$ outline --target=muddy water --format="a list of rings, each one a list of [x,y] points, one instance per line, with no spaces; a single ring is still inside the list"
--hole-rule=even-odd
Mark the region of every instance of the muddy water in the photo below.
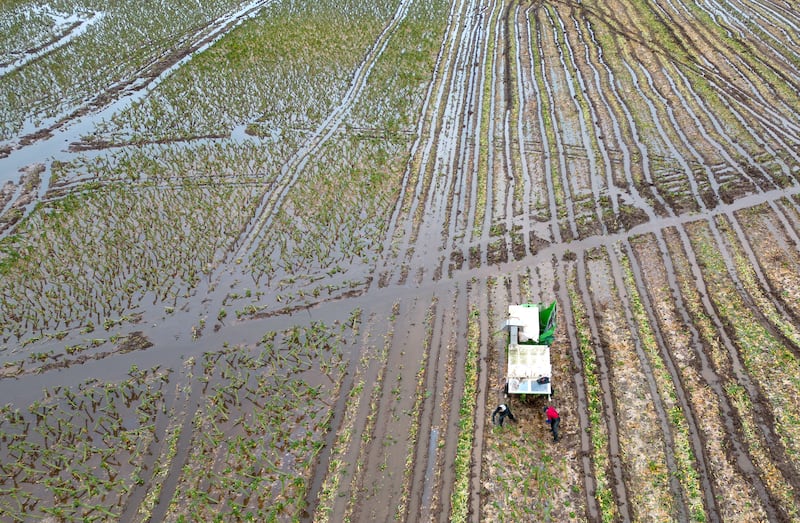
[[[252,276],[233,260],[251,255],[324,144],[338,132],[369,84],[374,67],[416,4],[403,0],[352,74],[348,91],[282,168],[277,186],[267,192],[233,251],[175,314],[165,317],[159,305],[144,308],[141,321],[128,329],[140,331],[153,347],[117,355],[108,344],[62,368],[27,361],[28,374],[0,380],[0,397],[23,408],[46,387],[71,386],[96,376],[123,381],[132,366],[178,369],[189,359],[233,345],[254,346],[266,332],[317,322],[343,322],[355,308],[366,312],[369,334],[348,352],[348,371],[310,474],[302,519],[311,520],[340,456],[346,456],[329,520],[449,521],[469,314],[480,315],[479,383],[468,502],[472,521],[486,520],[496,504],[511,515],[537,501],[515,499],[512,486],[500,482],[515,465],[487,460],[499,441],[485,419],[501,395],[504,343],[496,328],[508,303],[557,299],[561,313],[555,361],[568,417],[563,445],[543,452],[556,462],[562,488],[549,491],[556,520],[636,519],[631,500],[644,494],[621,442],[632,435],[625,424],[611,352],[601,330],[610,318],[595,300],[624,287],[623,258],[630,260],[635,294],[618,296],[621,324],[635,337],[634,300],[640,300],[676,398],[662,398],[642,340],[629,340],[649,393],[668,468],[667,488],[680,520],[690,520],[697,499],[706,520],[723,521],[739,510],[774,521],[792,520],[800,487],[795,479],[775,483],[755,457],[766,455],[788,479],[800,466],[788,453],[771,407],[742,354],[742,346],[706,282],[710,275],[692,241],[696,224],[708,227],[710,242],[720,250],[730,285],[763,327],[797,358],[799,349],[750,298],[728,242],[734,242],[754,271],[755,285],[770,297],[775,268],[763,263],[735,213],[764,207],[782,227],[773,231],[788,248],[797,250],[800,164],[796,68],[798,15],[778,2],[736,3],[755,14],[753,23],[777,26],[766,33],[752,30],[719,8],[670,1],[649,14],[662,20],[669,36],[655,36],[647,14],[620,2],[523,5],[465,0],[451,3],[445,34],[422,102],[397,200],[389,214],[384,247],[373,264],[324,281],[339,284],[356,274],[373,274],[353,289],[281,309],[278,289],[264,285],[264,315],[206,326],[195,340],[189,328],[223,303],[229,290]],[[19,167],[71,158],[66,148],[86,135],[104,118],[141,99],[148,89],[187,61],[176,60],[156,79],[122,85],[124,94],[101,111],[48,124],[52,136],[15,149],[0,162],[0,181],[17,181]],[[199,381],[189,385],[189,408],[153,519],[166,517],[192,442],[191,419],[202,395]],[[693,370],[673,351],[676,336],[661,326],[653,285],[666,285],[676,321],[684,332]],[[752,435],[745,432],[730,390],[740,385],[754,404],[765,408]],[[607,446],[595,449],[588,380],[598,378]],[[266,4],[256,1],[218,24],[212,40],[198,40],[186,58],[201,52],[235,23]],[[776,59],[764,62],[718,41],[739,26],[742,38]],[[74,333],[2,356],[13,363],[35,351],[59,350],[81,337]],[[701,492],[686,492],[679,478],[681,458],[690,462]],[[675,415],[685,427],[689,451],[679,449],[669,427]],[[597,371],[586,371],[580,343],[587,336],[598,361]],[[771,297],[779,318],[794,321],[793,305]],[[125,519],[148,493],[149,484],[133,490]],[[723,30],[693,14],[696,7],[719,15]],[[702,388],[718,408],[716,415],[698,403],[696,388]],[[578,326],[573,303],[587,309],[588,326]],[[748,486],[745,492],[729,492],[725,476]],[[631,242],[652,237],[647,258]],[[664,277],[651,274],[647,262],[663,265]],[[700,328],[698,313],[708,319],[712,335]],[[610,488],[611,500],[597,499],[599,487]],[[608,458],[607,470],[597,471],[600,455]],[[611,253],[605,262],[591,258],[595,252]],[[357,399],[353,420],[344,416]],[[724,441],[725,456],[711,440]],[[166,430],[163,418],[156,430],[162,437]],[[40,192],[49,184],[47,167]],[[581,507],[573,517],[566,506]]]
[[[85,137],[90,137],[103,122],[134,104],[141,101],[162,81],[188,62],[194,55],[202,53],[233,28],[269,4],[272,0],[256,0],[242,6],[239,10],[217,20],[208,27],[201,28],[184,51],[172,58],[172,62],[160,61],[160,72],[156,75],[122,80],[112,85],[103,93],[95,93],[95,97],[84,105],[71,108],[59,117],[33,128],[27,128],[15,139],[8,142],[12,150],[8,155],[0,158],[0,185],[9,181],[18,182],[19,171],[25,167],[37,163],[44,163],[48,167],[42,175],[41,198],[48,186],[50,175],[49,165],[54,161],[68,161],[71,156],[69,149],[70,145],[82,143]],[[85,31],[90,23],[95,23],[101,15],[96,15],[79,26],[77,32]],[[98,100],[104,100],[103,104],[98,106]],[[67,41],[58,45],[67,45]],[[71,37],[79,36],[71,33]]]

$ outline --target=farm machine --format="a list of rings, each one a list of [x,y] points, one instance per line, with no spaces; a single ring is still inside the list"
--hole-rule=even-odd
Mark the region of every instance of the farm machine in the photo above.
[[[533,395],[547,395],[549,401],[552,394],[550,348],[553,341],[556,322],[557,305],[555,301],[549,305],[541,304],[531,304],[509,305],[508,316],[503,328],[508,330],[506,394]]]

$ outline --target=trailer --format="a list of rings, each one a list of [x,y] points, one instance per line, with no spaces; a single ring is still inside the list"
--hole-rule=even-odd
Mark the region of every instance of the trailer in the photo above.
[[[550,346],[553,342],[556,323],[556,301],[549,305],[541,304],[528,304],[510,305],[508,309],[509,313],[503,328],[508,330],[506,394],[537,395],[547,395],[549,400],[552,393],[552,367],[550,361]]]

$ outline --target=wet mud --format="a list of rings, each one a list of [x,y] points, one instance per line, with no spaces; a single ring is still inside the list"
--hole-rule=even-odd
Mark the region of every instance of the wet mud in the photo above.
[[[272,110],[241,110],[235,126],[136,136],[126,118],[157,98],[169,100],[172,79],[209,67],[216,76],[241,72],[198,61],[221,46],[234,63],[238,33],[282,13],[272,2],[220,3],[221,12],[168,45],[152,49],[137,77],[121,79],[62,108],[59,118],[28,121],[0,145],[0,295],[1,519],[22,520],[26,515],[133,521],[256,517],[281,521],[742,521],[800,520],[800,83],[800,16],[782,0],[711,3],[456,1],[389,0],[372,5],[322,6],[369,20],[369,38],[336,56],[349,66],[342,78],[305,67],[305,79],[318,79],[329,97],[304,107],[302,82],[282,95],[275,94]],[[562,440],[553,443],[542,414],[548,399],[504,395],[505,333],[501,328],[509,304],[558,301],[558,329],[552,349],[554,404],[562,414]],[[30,60],[0,60],[0,87],[74,43],[71,34],[103,23],[90,16],[30,47]],[[519,421],[493,426],[490,415],[499,402],[508,402]],[[325,14],[301,3],[291,8],[322,19]]]

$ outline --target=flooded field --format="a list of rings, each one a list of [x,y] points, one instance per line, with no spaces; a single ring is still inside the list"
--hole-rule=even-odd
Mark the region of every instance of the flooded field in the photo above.
[[[0,9],[0,520],[97,521],[800,521],[800,10],[790,0],[610,1],[279,0],[127,3],[14,0]],[[552,349],[554,404],[561,413],[562,441],[553,443],[544,421],[545,398],[508,400],[519,422],[493,427],[490,414],[503,399],[506,333],[501,328],[510,303],[558,301],[558,327]]]

